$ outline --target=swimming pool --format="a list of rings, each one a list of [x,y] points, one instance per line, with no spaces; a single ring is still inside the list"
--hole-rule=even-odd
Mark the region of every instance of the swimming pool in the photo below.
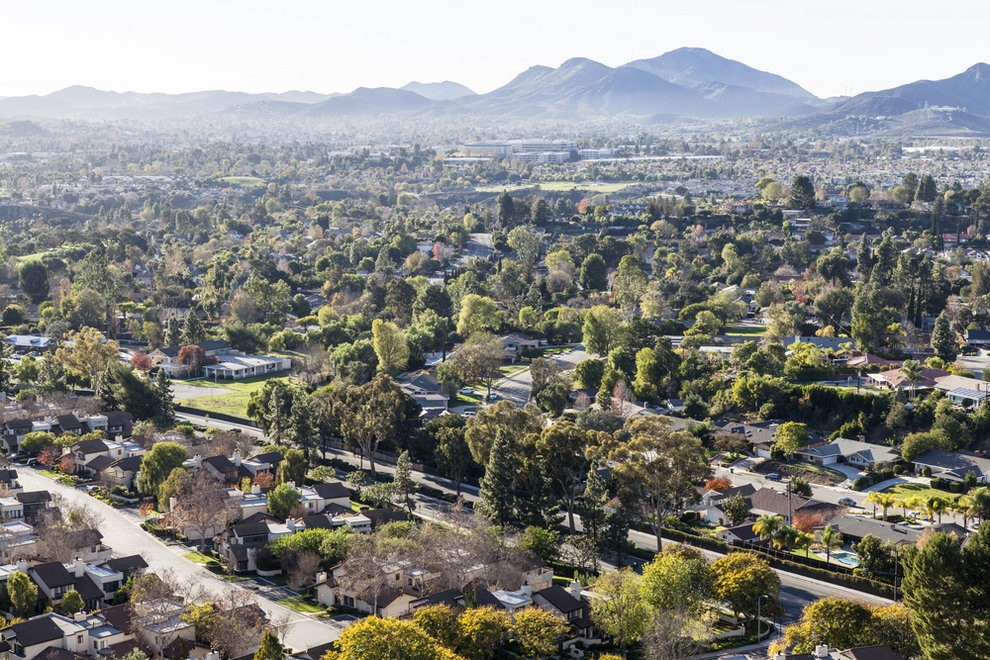
[[[843,551],[831,553],[831,558],[843,564],[853,567],[858,566],[858,556],[854,553]]]

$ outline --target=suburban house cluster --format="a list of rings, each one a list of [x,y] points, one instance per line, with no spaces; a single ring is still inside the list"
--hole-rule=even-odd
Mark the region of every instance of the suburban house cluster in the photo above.
[[[206,377],[221,380],[234,380],[270,374],[291,369],[291,360],[285,357],[252,355],[235,350],[227,341],[220,339],[213,339],[208,341],[192,344],[203,351],[206,361],[201,367],[202,372]],[[180,359],[181,345],[156,349],[148,354],[153,365],[165,370],[172,377],[181,377],[200,375],[189,372],[189,366]]]

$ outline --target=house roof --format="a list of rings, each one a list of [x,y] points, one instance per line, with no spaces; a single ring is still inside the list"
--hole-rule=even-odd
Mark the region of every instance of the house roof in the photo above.
[[[236,466],[231,462],[229,458],[223,455],[216,455],[203,459],[203,463],[209,464],[211,466],[219,472],[226,473],[236,471]]]
[[[890,447],[844,438],[837,438],[830,443],[800,448],[795,454],[819,457],[838,456],[846,457],[856,455],[870,462],[893,461],[899,459],[899,454]]]
[[[86,466],[88,469],[99,472],[110,467],[116,463],[115,459],[105,455],[98,455],[88,462]]]
[[[49,587],[54,588],[62,586],[73,585],[76,581],[75,576],[67,570],[61,562],[55,561],[34,565],[29,570],[45,583]]]
[[[78,429],[82,427],[82,423],[73,415],[59,415],[56,417],[59,427],[64,431],[68,431]]]
[[[83,440],[76,443],[72,446],[73,451],[87,453],[104,452],[108,451],[108,447],[102,439],[96,438],[90,438],[92,439]]]
[[[926,466],[953,473],[960,472],[959,476],[964,476],[967,471],[972,470],[976,471],[978,475],[990,473],[990,459],[960,452],[952,452],[937,450],[932,450],[914,459],[914,465]]]
[[[51,494],[47,491],[30,491],[15,494],[15,498],[23,504],[36,504],[51,501]]]
[[[136,472],[140,469],[142,458],[141,456],[130,456],[118,460],[113,463],[113,466],[123,471]]]
[[[208,341],[195,344],[193,345],[200,347],[204,352],[229,348],[230,344],[226,341],[221,339],[213,339]],[[168,357],[177,357],[181,348],[187,344],[181,346],[166,347],[158,349],[158,350]]]
[[[566,614],[583,608],[585,603],[581,600],[576,598],[567,590],[560,586],[556,585],[534,593],[534,597],[539,596],[546,600],[549,604],[562,613]]]
[[[84,574],[84,576],[76,581],[75,588],[84,602],[104,599],[105,595],[101,588],[96,584],[88,574]]]
[[[24,418],[22,419],[18,419],[8,420],[4,423],[6,428],[13,430],[14,429],[29,429],[33,428],[32,420]]]
[[[922,388],[930,388],[935,386],[938,379],[951,375],[947,370],[929,368],[920,370],[920,379],[916,381],[908,381],[905,377],[902,368],[898,368],[870,375],[871,378],[885,382],[894,388],[907,388],[911,387]]]
[[[275,465],[283,460],[283,455],[276,451],[270,451],[251,457],[251,460],[260,463],[264,463],[270,465]]]
[[[733,535],[741,541],[748,541],[758,538],[758,536],[753,529],[755,523],[750,522],[722,530],[726,533]]]
[[[745,499],[751,510],[763,511],[787,517],[789,511],[797,512],[805,508],[826,508],[838,509],[836,505],[804,497],[795,493],[788,494],[767,488],[761,488]],[[790,505],[787,503],[790,498]]]
[[[971,341],[975,340],[982,341],[990,341],[990,330],[971,329],[966,332],[967,341]]]
[[[134,571],[143,569],[149,567],[146,561],[140,553],[128,556],[111,559],[105,562],[104,565],[111,570],[123,573],[129,573]]]
[[[834,529],[842,534],[860,538],[870,535],[876,536],[885,542],[898,542],[905,541],[913,543],[921,536],[920,531],[912,529],[907,526],[859,516],[843,515],[832,518],[828,524]]]
[[[16,470],[12,469],[0,469],[0,483],[10,483],[17,479],[18,475]]]
[[[35,656],[35,660],[78,660],[85,657],[54,646],[50,646]]]
[[[337,481],[329,483],[322,483],[316,484],[312,487],[315,493],[322,499],[329,499],[350,498],[351,492],[342,482]]]
[[[858,647],[845,650],[840,653],[840,657],[850,660],[904,660],[902,656],[895,652],[885,645],[874,645],[872,646]]]
[[[63,638],[63,631],[52,619],[52,615],[44,615],[16,624],[9,626],[6,630],[14,634],[21,645],[27,647]]]

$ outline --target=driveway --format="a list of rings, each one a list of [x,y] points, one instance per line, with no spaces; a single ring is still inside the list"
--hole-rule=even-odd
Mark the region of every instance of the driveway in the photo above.
[[[532,389],[532,377],[529,368],[527,368],[502,380],[493,390],[502,399],[506,399],[521,407],[529,401]],[[592,357],[584,351],[583,346],[577,346],[567,351],[547,358],[554,362],[564,370],[572,370],[579,363]]]
[[[83,491],[63,485],[44,476],[30,468],[18,466],[18,477],[25,490],[46,490],[77,507],[84,507],[100,515],[102,519],[99,528],[105,544],[111,547],[117,556],[135,554],[142,555],[153,572],[171,571],[187,592],[196,593],[202,590],[215,597],[237,590],[244,593],[273,619],[289,623],[284,643],[296,650],[304,650],[339,638],[339,629],[327,623],[272,602],[267,595],[237,587],[181,555],[189,550],[182,545],[168,546],[139,527],[140,518],[134,511],[117,509],[89,496]]]

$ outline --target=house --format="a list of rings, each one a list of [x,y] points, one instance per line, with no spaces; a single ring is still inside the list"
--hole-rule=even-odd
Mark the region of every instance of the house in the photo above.
[[[157,348],[149,354],[153,366],[163,368],[171,377],[186,375],[187,368],[178,357],[182,346]],[[227,354],[233,351],[232,347],[226,340],[214,339],[204,342],[193,344],[201,349],[207,358],[215,358],[219,360],[219,356]]]
[[[772,656],[772,660],[904,660],[903,656],[895,652],[885,645],[877,645],[852,648],[840,651],[823,645],[817,645],[815,650],[808,653],[791,654],[779,653]]]
[[[590,606],[588,601],[582,594],[580,583],[576,580],[571,582],[567,590],[560,586],[553,586],[533,593],[533,604],[561,617],[574,628],[578,636],[584,639],[593,639],[593,632],[594,624],[590,618]]]
[[[16,469],[0,469],[0,491],[10,494],[15,494],[24,490],[18,480],[18,475]]]
[[[769,488],[760,488],[744,498],[748,508],[755,517],[763,514],[778,515],[789,521],[799,514],[818,517],[827,520],[838,513],[839,509],[837,505],[808,498],[795,493],[779,492]],[[702,509],[699,513],[704,520],[711,524],[721,524],[725,515],[720,505],[716,504]]]
[[[905,390],[928,389],[934,388],[938,379],[950,375],[948,371],[931,368],[921,370],[919,379],[915,381],[910,381],[905,378],[902,367],[877,373],[871,373],[866,375],[867,380],[879,387],[894,390]]]
[[[520,356],[524,349],[534,349],[539,347],[540,343],[538,339],[534,339],[524,334],[516,332],[500,337],[503,354],[503,361],[511,363],[515,362]]]
[[[950,375],[936,379],[934,389],[946,392],[946,397],[955,404],[966,406],[977,406],[984,400],[990,397],[990,383],[978,379],[957,375]]]
[[[868,468],[880,463],[897,461],[900,457],[899,453],[892,448],[887,446],[842,438],[838,438],[831,442],[803,447],[795,451],[795,456],[800,460],[821,465],[829,465],[841,462],[846,462],[856,467],[863,468]]]
[[[31,491],[29,492],[20,492],[15,494],[14,497],[23,507],[23,517],[29,522],[33,522],[41,512],[50,507],[51,499],[51,494],[47,491]]]
[[[859,542],[868,535],[873,535],[885,542],[914,544],[921,536],[921,532],[903,524],[896,524],[862,516],[842,515],[831,519],[828,523],[831,527],[842,534],[843,544],[852,545]]]
[[[87,466],[92,469],[97,478],[103,483],[121,486],[130,491],[135,490],[135,480],[140,469],[142,457],[136,455],[110,462],[106,468],[98,469],[103,464],[102,460],[98,465],[94,465],[95,461]]]
[[[60,602],[66,593],[73,590],[77,591],[89,610],[96,609],[103,603],[107,596],[103,590],[90,576],[87,572],[87,566],[80,558],[67,566],[60,562],[48,562],[31,566],[28,570],[28,575],[37,585],[42,596],[56,604]],[[116,582],[110,599],[122,582],[122,575],[116,573]]]
[[[888,370],[894,369],[900,367],[903,363],[899,361],[885,359],[871,354],[854,351],[842,360],[846,366],[858,369],[884,368]]]
[[[968,472],[973,472],[978,482],[986,483],[990,470],[990,459],[984,458],[977,453],[972,454],[961,452],[953,452],[937,450],[932,450],[914,459],[913,466],[915,472],[919,473],[927,467],[931,470],[932,475],[948,480],[960,482],[964,480]]]
[[[228,528],[221,543],[221,550],[236,573],[257,570],[256,558],[258,550],[268,545],[277,538],[294,533],[294,529],[290,530],[286,523],[266,513],[255,513],[244,520],[231,524]]]
[[[755,523],[750,522],[735,526],[725,528],[718,532],[718,536],[721,541],[732,544],[747,544],[759,541],[759,535],[753,530]]]
[[[16,334],[7,336],[6,343],[13,348],[14,352],[21,354],[32,353],[39,353],[55,349],[55,343],[48,337],[32,335],[19,335]]]
[[[990,330],[969,329],[966,333],[966,341],[968,345],[977,346],[986,346],[990,345]]]

